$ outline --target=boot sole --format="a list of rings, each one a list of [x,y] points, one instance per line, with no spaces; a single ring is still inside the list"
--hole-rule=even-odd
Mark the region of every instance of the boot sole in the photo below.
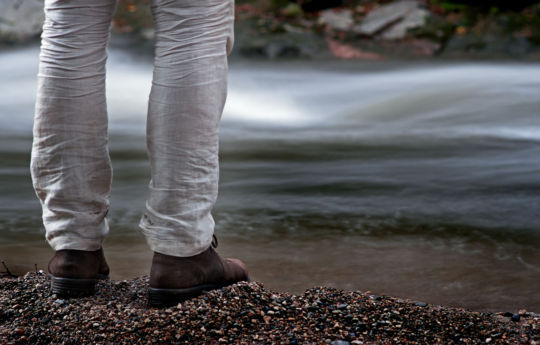
[[[148,296],[148,306],[150,307],[161,308],[174,306],[185,301],[199,296],[206,292],[235,284],[236,282],[232,283],[222,284],[208,284],[200,285],[188,288],[176,289],[166,289],[149,287]],[[247,282],[251,281],[249,275],[246,280]]]
[[[228,285],[209,284],[204,285],[199,285],[194,287],[178,289],[168,289],[154,288],[150,287],[148,293],[148,305],[151,307],[160,308],[173,306],[190,299],[199,296],[205,292],[216,289],[219,289]]]
[[[78,297],[84,297],[94,295],[96,291],[96,284],[98,280],[108,279],[108,276],[104,275],[99,275],[94,279],[88,279],[68,278],[56,277],[52,275],[49,275],[51,279],[51,287],[52,293],[58,296],[63,298]]]

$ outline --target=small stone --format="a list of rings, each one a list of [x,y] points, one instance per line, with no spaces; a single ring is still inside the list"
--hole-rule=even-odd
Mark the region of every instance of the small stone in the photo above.
[[[340,340],[336,340],[331,342],[331,345],[349,345],[351,344],[347,341]]]
[[[415,305],[421,307],[426,307],[427,305],[426,303],[422,302],[416,302]]]
[[[511,320],[515,322],[519,322],[520,320],[520,316],[519,314],[515,314],[511,316]]]

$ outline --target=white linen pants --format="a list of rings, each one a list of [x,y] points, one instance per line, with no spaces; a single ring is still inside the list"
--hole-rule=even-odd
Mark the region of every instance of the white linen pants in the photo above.
[[[152,0],[152,11],[155,23],[156,41],[153,80],[149,101],[147,124],[147,145],[151,168],[148,199],[139,224],[152,251],[182,257],[199,254],[210,246],[214,229],[214,222],[211,212],[217,197],[219,172],[218,159],[218,138],[219,124],[227,92],[227,57],[233,45],[234,0]],[[112,179],[111,163],[108,152],[108,119],[105,95],[105,67],[111,19],[116,6],[115,0],[45,0],[46,18],[43,29],[39,69],[31,164],[33,186],[42,205],[46,238],[54,250],[71,249],[92,251],[100,248],[109,228],[106,217],[109,209],[109,197]]]

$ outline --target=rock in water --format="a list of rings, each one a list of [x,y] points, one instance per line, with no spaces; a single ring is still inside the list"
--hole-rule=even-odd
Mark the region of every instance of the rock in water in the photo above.
[[[9,42],[23,42],[37,36],[41,33],[44,20],[44,12],[43,10],[44,4],[43,0],[4,0],[0,2],[0,41]]]
[[[419,1],[408,0],[391,3],[380,7],[368,13],[361,23],[353,29],[355,33],[366,36],[372,36],[387,31],[385,30],[394,29],[388,33],[389,37],[382,37],[395,39],[403,37],[408,29],[424,24],[425,19],[428,15],[428,11],[421,9]]]

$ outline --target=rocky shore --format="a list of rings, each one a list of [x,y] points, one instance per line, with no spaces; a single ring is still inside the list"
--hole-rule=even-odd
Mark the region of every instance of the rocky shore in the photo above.
[[[99,282],[97,295],[87,298],[64,300],[50,294],[48,275],[40,271],[17,278],[0,278],[0,344],[9,344],[327,344],[331,345],[370,344],[540,344],[540,315],[522,310],[515,313],[484,313],[425,304],[421,302],[374,295],[369,292],[350,292],[321,287],[309,289],[302,296],[268,291],[260,282],[243,283],[207,293],[200,297],[167,309],[151,309],[146,306],[147,277],[130,280]]]
[[[517,59],[535,61],[540,60],[540,1],[532,0],[483,2],[479,1],[403,0],[335,0],[331,1],[313,0],[236,0],[235,45],[233,57],[265,59],[285,58],[382,60],[387,59],[463,58],[468,59]],[[38,41],[44,17],[43,10],[43,0],[6,0],[0,3],[0,49],[27,42]],[[152,18],[150,12],[150,0],[118,0],[117,11],[113,23],[113,35],[118,36],[128,36],[129,47],[141,46],[151,52],[154,35]]]

